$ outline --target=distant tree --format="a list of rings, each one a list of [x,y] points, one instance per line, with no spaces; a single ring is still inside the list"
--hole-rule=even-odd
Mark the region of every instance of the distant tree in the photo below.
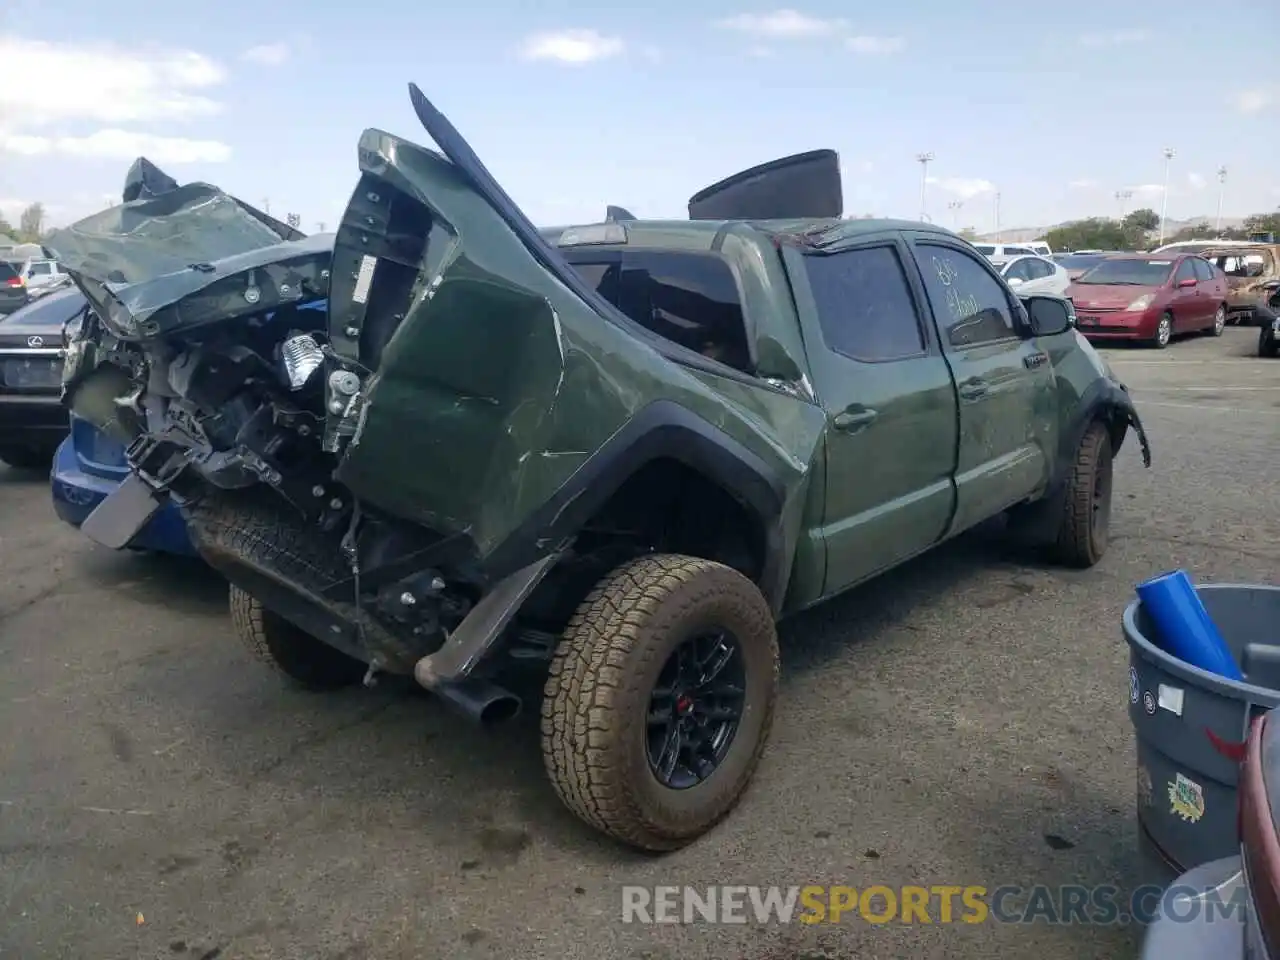
[[[1131,212],[1125,216],[1123,222],[1124,226],[1135,231],[1149,231],[1158,229],[1160,225],[1160,217],[1156,212],[1148,208],[1141,208]]]
[[[16,232],[12,226],[2,214],[0,214],[0,235],[11,237],[13,237]]]
[[[38,243],[42,236],[45,217],[45,211],[42,203],[36,202],[26,207],[21,213],[18,231],[18,239],[25,243]]]
[[[1128,249],[1136,245],[1134,231],[1115,219],[1093,217],[1061,225],[1046,234],[1045,241],[1052,249],[1064,251],[1084,249]]]
[[[1220,233],[1214,230],[1211,224],[1200,222],[1183,228],[1166,238],[1167,242],[1182,242],[1186,241],[1218,238]]]
[[[1244,233],[1270,232],[1280,234],[1280,213],[1274,212],[1272,213],[1262,213],[1251,215],[1244,220]]]

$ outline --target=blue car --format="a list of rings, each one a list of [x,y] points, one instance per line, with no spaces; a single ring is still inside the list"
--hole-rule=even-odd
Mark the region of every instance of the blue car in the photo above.
[[[52,500],[57,517],[78,528],[100,502],[108,496],[129,473],[123,445],[72,413],[70,433],[56,450],[51,474]],[[185,523],[177,507],[170,502],[159,511],[128,546],[133,549],[193,557],[198,555],[188,534]],[[327,301],[306,305],[302,309],[327,309]]]
[[[123,446],[97,429],[87,421],[72,414],[70,433],[56,450],[51,477],[53,505],[58,518],[78,528],[100,502],[108,496],[129,473]],[[175,504],[167,503],[129,545],[135,549],[187,556],[197,555],[181,515]]]

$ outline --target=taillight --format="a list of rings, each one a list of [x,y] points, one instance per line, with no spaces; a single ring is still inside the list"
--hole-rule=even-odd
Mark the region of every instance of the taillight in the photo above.
[[[22,277],[18,276],[10,277],[6,282],[6,286],[21,287],[26,285]]]
[[[1264,718],[1254,723],[1249,739],[1248,751],[1241,767],[1239,790],[1239,823],[1242,852],[1252,903],[1269,955],[1280,956],[1280,842],[1271,813],[1263,775],[1261,741],[1265,723]]]

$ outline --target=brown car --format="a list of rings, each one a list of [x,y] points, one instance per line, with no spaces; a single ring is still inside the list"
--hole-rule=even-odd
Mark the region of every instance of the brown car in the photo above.
[[[1228,321],[1249,324],[1254,321],[1254,311],[1257,305],[1264,302],[1271,291],[1268,285],[1280,279],[1280,243],[1259,243],[1246,245],[1234,245],[1197,251],[1200,256],[1217,266],[1226,276],[1229,289],[1228,300]]]

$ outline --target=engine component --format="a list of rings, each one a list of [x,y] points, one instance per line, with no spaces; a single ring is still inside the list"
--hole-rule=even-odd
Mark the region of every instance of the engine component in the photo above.
[[[291,336],[281,344],[281,360],[285,376],[291,390],[298,391],[304,388],[324,362],[324,354],[313,335],[304,333]]]

